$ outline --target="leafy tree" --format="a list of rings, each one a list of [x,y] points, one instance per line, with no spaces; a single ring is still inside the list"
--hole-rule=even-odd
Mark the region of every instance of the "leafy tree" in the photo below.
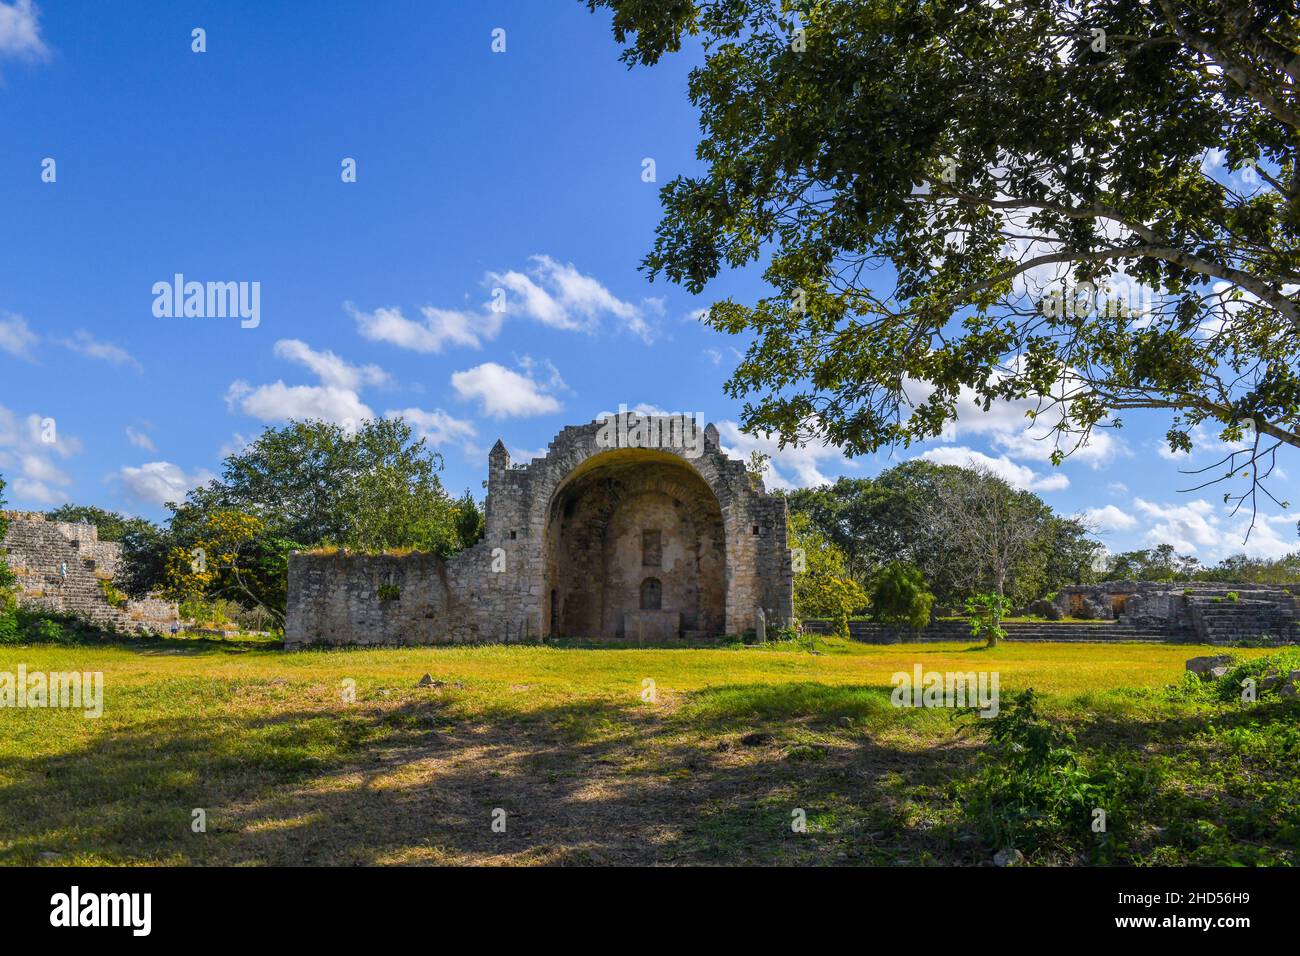
[[[847,637],[849,616],[867,606],[868,600],[865,590],[849,575],[843,554],[801,515],[791,515],[788,520],[789,542],[795,558],[794,591],[794,611],[798,618],[828,618],[834,622],[838,634]]]
[[[845,554],[849,571],[858,580],[869,580],[894,559],[917,566],[941,605],[958,602],[975,591],[993,587],[985,549],[969,534],[954,534],[949,523],[959,518],[950,513],[952,503],[964,501],[973,489],[984,487],[981,475],[969,469],[912,459],[869,479],[841,478],[831,485],[787,493],[791,512],[806,515],[811,523]],[[1085,582],[1093,577],[1092,565],[1101,548],[1080,520],[1061,516],[1030,492],[1014,492],[1018,506],[1033,527],[1025,548],[1006,568],[1004,589],[1016,602],[1025,603],[1064,584]],[[1003,482],[1000,494],[1013,494]]]
[[[114,579],[116,585],[131,597],[143,598],[166,585],[167,557],[174,540],[171,531],[147,521],[124,529],[121,539],[121,558]]]
[[[877,480],[840,477],[833,484],[814,488],[800,488],[785,493],[791,512],[804,515],[843,553],[850,571],[861,580],[869,578],[894,555],[903,553],[907,530],[888,520],[888,512],[896,508],[899,496],[892,494],[883,475]]]
[[[454,520],[456,536],[458,540],[460,549],[469,548],[481,539],[485,531],[485,515],[467,488],[462,498],[457,501]]]
[[[1017,599],[1021,604],[1057,589],[1064,584],[1082,584],[1094,582],[1100,576],[1097,567],[1104,549],[1101,543],[1089,536],[1089,529],[1081,519],[1050,514],[1047,518],[1043,534],[1036,547],[1036,558],[1041,560],[1043,569],[1042,582],[1028,598],[1018,595]]]
[[[365,551],[416,549],[448,555],[464,547],[468,537],[481,534],[481,514],[470,496],[456,502],[447,495],[438,477],[441,462],[402,420],[365,421],[355,432],[321,421],[291,422],[280,428],[268,428],[251,446],[225,460],[222,477],[192,491],[184,502],[168,504],[171,514],[165,529],[131,528],[124,534],[122,588],[135,596],[158,588],[177,599],[228,598],[282,621],[287,597],[287,564],[290,551],[330,545]]]
[[[988,592],[975,595],[966,600],[965,609],[970,624],[972,636],[977,638],[985,637],[987,647],[995,647],[1007,634],[1002,622],[1011,609],[1011,602],[1002,595],[994,592]]]
[[[198,518],[197,534],[187,536],[184,544],[173,544],[167,556],[164,595],[181,603],[199,598],[236,600],[244,607],[260,607],[282,625],[287,597],[287,565],[289,553],[299,547],[295,543],[268,533],[265,523],[256,516],[232,510],[215,510]]]
[[[1172,545],[1162,544],[1152,549],[1124,552],[1113,556],[1109,559],[1105,578],[1111,580],[1168,581],[1190,580],[1200,567],[1200,561],[1192,556],[1178,554]]]
[[[46,512],[45,517],[51,521],[74,523],[84,522],[96,526],[99,540],[110,542],[120,542],[131,529],[138,529],[151,524],[147,519],[130,517],[92,505],[80,505],[66,504]]]
[[[1245,444],[1204,476],[1209,481],[1245,476],[1250,507],[1280,445],[1300,446],[1300,184],[1296,181],[1300,122],[1300,8],[1273,0],[1031,0],[1011,4],[878,0],[585,0],[613,12],[613,32],[628,64],[654,64],[689,35],[703,43],[704,62],[690,73],[689,96],[700,111],[702,172],[679,175],[660,190],[664,216],[644,268],[699,293],[722,269],[762,261],[774,294],[749,305],[725,299],[708,310],[712,327],[751,338],[748,352],[727,385],[731,396],[746,398],[741,427],[795,443],[824,437],[854,455],[937,436],[956,417],[958,401],[1025,400],[1037,433],[1056,440],[1055,461],[1070,453],[1098,427],[1120,426],[1129,409],[1157,409],[1169,416],[1169,447],[1187,451],[1202,432]],[[1129,279],[1154,293],[1150,309],[1137,309],[1117,293]]]
[[[959,582],[968,590],[990,590],[1000,598],[1006,596],[1018,569],[1022,569],[1042,537],[1045,507],[1035,494],[1014,489],[1005,481],[985,468],[963,468],[960,480],[948,479],[936,497],[921,502],[918,507],[934,538],[945,542],[947,547],[967,559],[956,570],[965,577]]]
[[[928,590],[921,572],[915,566],[902,562],[892,562],[880,571],[874,583],[870,598],[873,619],[886,624],[913,629],[919,629],[928,626],[934,597]]]
[[[448,554],[459,547],[452,524],[454,508],[437,475],[442,466],[441,457],[427,449],[424,439],[415,439],[409,425],[401,419],[366,420],[355,431],[322,421],[292,421],[280,428],[269,428],[249,447],[225,460],[222,477],[191,492],[186,502],[202,514],[216,510],[238,511],[260,518],[268,533],[311,546],[326,543],[366,551],[413,548]]]
[[[1213,567],[1196,572],[1196,577],[1203,579],[1269,585],[1300,583],[1300,550],[1274,560],[1258,558],[1251,558],[1244,554],[1233,555],[1226,558]]]
[[[764,477],[769,467],[771,456],[756,449],[751,452],[747,462],[746,469],[751,485],[755,490],[762,489],[764,482]]]

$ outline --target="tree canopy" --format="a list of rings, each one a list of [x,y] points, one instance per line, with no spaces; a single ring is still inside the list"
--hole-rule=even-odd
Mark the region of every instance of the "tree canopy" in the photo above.
[[[1064,584],[1091,580],[1093,564],[1102,547],[1079,519],[1060,515],[1033,493],[1014,489],[996,476],[961,467],[911,459],[870,479],[839,478],[834,484],[787,492],[791,513],[802,516],[845,556],[846,565],[857,580],[871,583],[882,568],[899,559],[917,567],[941,604],[955,604],[976,591],[1004,589],[1014,600],[1024,604]]]
[[[585,0],[591,9],[608,8],[627,64],[652,64],[695,36],[706,58],[690,75],[689,94],[700,113],[702,172],[678,176],[660,190],[664,215],[644,268],[699,293],[723,269],[761,262],[774,293],[749,305],[729,299],[714,303],[707,321],[718,330],[750,334],[751,345],[726,387],[745,402],[741,427],[793,443],[826,438],[854,455],[934,437],[956,416],[959,400],[1024,402],[1034,429],[1053,442],[1057,462],[1099,427],[1121,426],[1130,409],[1159,409],[1168,415],[1167,443],[1181,451],[1207,436],[1238,443],[1198,480],[1247,479],[1228,488],[1233,505],[1255,507],[1280,445],[1300,446],[1300,190],[1295,171],[1300,129],[1300,7],[1275,0],[1026,0],[998,4],[945,0]]]
[[[438,476],[442,462],[403,420],[365,420],[355,431],[322,421],[292,421],[280,428],[269,428],[247,448],[226,458],[221,477],[191,491],[184,502],[168,504],[171,514],[166,527],[131,527],[123,536],[124,566],[118,582],[132,595],[158,590],[177,600],[196,597],[225,598],[282,617],[286,598],[288,557],[291,551],[332,545],[367,552],[413,549],[448,555],[475,542],[482,533],[482,513],[469,492],[457,502],[447,494]]]

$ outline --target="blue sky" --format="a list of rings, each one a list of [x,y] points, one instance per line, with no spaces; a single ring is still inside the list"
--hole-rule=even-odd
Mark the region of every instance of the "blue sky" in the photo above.
[[[619,63],[605,14],[591,16],[579,2],[265,4],[0,0],[0,206],[8,229],[0,264],[0,466],[11,507],[40,510],[67,500],[162,518],[162,503],[218,471],[223,456],[289,415],[343,419],[403,412],[444,456],[447,487],[481,495],[488,447],[500,436],[518,459],[540,453],[559,428],[624,404],[703,414],[737,453],[774,446],[736,431],[739,407],[721,392],[743,342],[709,330],[693,317],[716,298],[752,301],[767,292],[755,269],[721,276],[700,298],[637,271],[659,219],[657,186],[695,167],[696,115],[685,94],[692,52],[631,72]],[[1138,414],[1057,469],[1045,460],[1051,450],[1023,433],[1023,407],[987,413],[968,407],[951,433],[924,446],[847,461],[833,448],[778,453],[769,485],[803,485],[844,475],[868,476],[908,457],[984,462],[1066,513],[1089,512],[1111,551],[1167,541],[1209,560],[1240,548],[1244,524],[1225,515],[1220,490],[1180,495],[1188,462],[1161,453],[1165,418]],[[179,273],[193,281],[260,283],[260,320],[155,316],[153,287]],[[1273,557],[1295,547],[1294,516],[1271,507],[1245,550]],[[192,29],[206,30],[206,53],[192,52]],[[1286,476],[1272,487],[1281,499],[1295,497]],[[1217,458],[1212,435],[1194,464]],[[342,182],[343,161],[356,163],[356,182]],[[496,29],[504,30],[505,52],[492,52]],[[44,160],[54,159],[54,182],[43,182]],[[655,183],[643,179],[646,159],[654,160]],[[506,311],[490,307],[497,288]]]

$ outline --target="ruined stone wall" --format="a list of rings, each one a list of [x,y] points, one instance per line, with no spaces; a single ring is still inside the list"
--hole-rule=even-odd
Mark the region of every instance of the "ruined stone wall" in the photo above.
[[[1122,581],[1062,587],[1054,601],[1064,615],[1116,621],[1141,627],[1165,629],[1174,633],[1188,633],[1204,643],[1225,643],[1262,638],[1290,641],[1300,639],[1300,607],[1293,586],[1268,586],[1222,582],[1143,582]]]
[[[493,557],[485,541],[447,559],[432,554],[368,555],[344,552],[326,553],[296,553],[290,556],[285,637],[287,648],[313,644],[406,645],[536,641],[539,635],[517,610],[518,595],[511,590],[503,573],[491,571]]]
[[[715,427],[703,428],[695,444],[640,447],[610,436],[603,422],[564,428],[541,457],[515,467],[500,441],[491,450],[484,540],[468,551],[445,560],[426,555],[392,557],[303,553],[290,557],[286,644],[387,644],[535,640],[559,636],[622,637],[623,615],[639,607],[640,588],[653,569],[642,565],[644,531],[660,531],[660,574],[665,608],[682,610],[682,637],[752,632],[761,606],[771,629],[793,619],[791,562],[786,537],[785,501],[752,486],[743,462],[731,460],[721,451]]]
[[[17,595],[19,602],[26,606],[79,617],[105,628],[130,633],[164,634],[179,621],[175,603],[156,599],[131,600],[121,607],[111,605],[100,581],[110,581],[117,569],[120,557],[120,544],[99,541],[97,527],[87,524],[46,521],[40,513],[6,512],[9,525],[3,545],[7,553],[6,560],[18,578]]]

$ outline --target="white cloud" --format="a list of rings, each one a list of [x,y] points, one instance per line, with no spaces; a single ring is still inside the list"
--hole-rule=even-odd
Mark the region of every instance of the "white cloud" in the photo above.
[[[81,452],[82,445],[79,439],[65,434],[51,417],[31,414],[21,419],[9,409],[0,405],[0,466],[12,479],[12,494],[16,503],[51,504],[69,500],[65,489],[72,485],[72,478],[56,464],[56,459],[66,459]]]
[[[1135,502],[1136,509],[1151,523],[1144,536],[1145,543],[1152,545],[1167,543],[1184,553],[1193,553],[1206,562],[1217,561],[1229,555],[1243,552],[1253,557],[1277,558],[1296,550],[1294,516],[1260,514],[1248,541],[1244,541],[1251,517],[1243,511],[1234,517],[1224,513],[1204,499],[1192,499],[1179,504],[1157,503],[1138,498]]]
[[[1123,482],[1119,481],[1115,481],[1108,483],[1107,488],[1112,494],[1121,495],[1127,494],[1129,490],[1127,485]]]
[[[483,340],[494,338],[501,326],[501,315],[486,309],[480,312],[449,310],[426,306],[420,310],[424,317],[424,322],[406,318],[399,308],[378,308],[369,313],[363,312],[350,302],[343,305],[357,323],[359,333],[366,339],[388,343],[412,351],[425,354],[441,352],[447,345],[461,345],[478,348]]]
[[[254,387],[240,379],[231,384],[226,396],[227,405],[264,422],[281,422],[290,419],[319,419],[332,423],[358,425],[361,421],[374,418],[372,410],[351,390],[327,386],[289,386],[282,381]]]
[[[4,312],[0,317],[0,350],[19,358],[32,360],[31,349],[38,343],[39,338],[31,329],[23,316]]]
[[[255,439],[246,437],[242,433],[236,432],[228,442],[222,444],[218,451],[219,457],[223,460],[232,455],[240,455],[245,451],[254,443]]]
[[[229,407],[265,422],[281,422],[290,419],[316,419],[356,428],[362,421],[375,418],[374,413],[360,398],[358,391],[362,386],[383,384],[389,380],[386,372],[374,365],[355,366],[329,351],[317,351],[299,340],[279,340],[273,348],[277,357],[300,364],[312,371],[321,381],[320,385],[287,385],[282,379],[267,385],[254,386],[243,380],[237,380],[231,384],[225,397]]]
[[[141,364],[123,348],[113,344],[96,340],[90,333],[84,330],[77,330],[72,337],[58,340],[58,344],[70,350],[87,357],[108,362],[112,364],[133,367],[138,371],[142,370]]]
[[[1084,510],[1083,518],[1089,527],[1094,527],[1101,531],[1119,531],[1132,529],[1138,524],[1137,519],[1114,505],[1109,504],[1102,507],[1095,507]]]
[[[927,451],[918,457],[937,464],[964,467],[981,467],[987,469],[1014,487],[1024,490],[1039,492],[1061,490],[1069,486],[1069,479],[1060,472],[1040,474],[1027,467],[1013,462],[1005,455],[994,457],[963,446],[941,446]]]
[[[169,502],[181,502],[190,490],[211,480],[214,476],[203,469],[190,475],[171,462],[160,461],[146,463],[138,467],[124,466],[113,477],[121,483],[128,494],[144,503],[161,506]]]
[[[730,456],[748,462],[751,452],[756,451],[769,455],[770,459],[764,473],[764,484],[770,488],[789,489],[827,484],[833,480],[820,471],[821,464],[844,459],[839,447],[814,443],[798,448],[789,446],[781,450],[775,437],[753,436],[742,432],[735,421],[722,421],[717,423],[722,449]]]
[[[627,330],[648,342],[654,338],[653,329],[645,317],[645,309],[620,299],[593,277],[580,273],[572,263],[561,263],[547,255],[535,255],[529,258],[532,265],[527,274],[514,271],[488,274],[486,282],[502,287],[507,291],[506,314],[519,313],[554,328],[590,331],[597,327],[605,316],[611,316]],[[662,311],[662,303],[650,299],[646,304],[654,311]]]
[[[1203,423],[1198,423],[1187,432],[1193,447],[1191,453],[1172,450],[1166,441],[1157,441],[1154,446],[1158,455],[1166,460],[1184,463],[1191,461],[1192,457],[1204,452],[1210,453],[1217,457],[1226,456],[1233,451],[1241,451],[1251,447],[1253,432],[1247,427],[1244,440],[1228,442],[1224,440],[1210,428]]]
[[[0,57],[34,60],[46,57],[49,51],[40,35],[38,20],[39,8],[30,0],[14,0],[13,4],[0,3]]]
[[[23,477],[14,480],[13,489],[16,498],[38,504],[45,505],[63,504],[69,501],[68,494],[45,483]]]
[[[127,426],[125,430],[126,435],[131,444],[147,451],[153,452],[157,450],[155,445],[148,435],[132,426]]]
[[[385,418],[403,418],[410,424],[418,436],[425,439],[435,449],[439,449],[449,444],[459,444],[465,448],[472,447],[472,440],[478,432],[471,421],[457,419],[441,409],[425,410],[417,408],[385,411]]]
[[[1203,175],[1210,176],[1217,169],[1223,166],[1226,154],[1223,149],[1215,148],[1208,148],[1202,158],[1200,168]]]
[[[498,335],[505,319],[513,317],[535,321],[552,328],[569,331],[594,332],[607,317],[647,343],[655,338],[655,329],[646,314],[663,315],[663,300],[649,297],[637,305],[620,299],[594,277],[581,273],[573,264],[560,262],[547,255],[533,255],[526,270],[487,271],[482,283],[490,292],[489,300],[476,310],[438,308],[429,304],[420,308],[422,319],[407,318],[399,307],[376,308],[373,312],[363,312],[350,302],[343,304],[363,337],[420,353],[440,353],[450,345],[477,348]]]
[[[70,485],[72,480],[67,474],[63,472],[47,458],[37,454],[27,453],[20,455],[19,460],[23,475],[33,480],[47,484]]]
[[[549,452],[549,448],[531,449],[533,450],[515,447],[511,447],[509,451],[512,461],[519,462],[528,462],[534,459],[538,459],[545,458]]]
[[[355,391],[365,385],[382,385],[388,381],[388,374],[375,365],[357,366],[350,364],[330,351],[316,351],[300,340],[288,339],[276,341],[273,351],[276,357],[301,364],[317,375],[323,386]]]
[[[481,412],[494,418],[525,417],[559,411],[560,403],[546,390],[548,386],[538,383],[528,374],[520,374],[493,362],[488,362],[467,370],[454,373],[451,377],[451,383],[461,400],[479,400]]]

